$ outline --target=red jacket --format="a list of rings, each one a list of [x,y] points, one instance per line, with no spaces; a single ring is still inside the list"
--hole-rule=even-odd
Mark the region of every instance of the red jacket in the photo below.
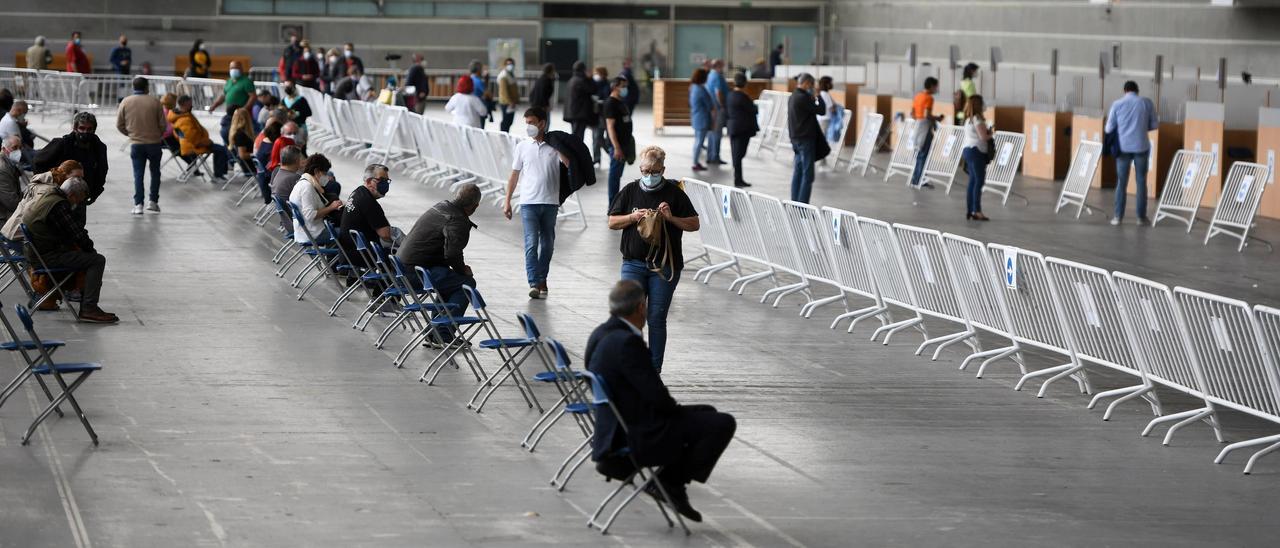
[[[295,140],[282,136],[272,142],[272,149],[267,171],[271,172],[279,165],[281,153],[284,147],[296,144]]]
[[[91,68],[89,60],[81,47],[72,41],[69,41],[65,50],[66,64],[66,71],[87,74],[91,73]]]
[[[318,62],[314,59],[307,59],[300,57],[294,62],[288,76],[298,85],[317,89],[320,70]]]

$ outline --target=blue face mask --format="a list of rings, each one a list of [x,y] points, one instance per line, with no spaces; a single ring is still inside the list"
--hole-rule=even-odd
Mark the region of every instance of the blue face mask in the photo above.
[[[384,196],[389,192],[390,184],[391,183],[390,179],[384,179],[379,179],[376,185],[377,192],[381,195]]]
[[[642,175],[639,180],[642,189],[646,192],[653,192],[663,187],[664,181],[662,174],[648,174],[646,175]]]
[[[620,91],[620,97],[624,98],[628,96],[629,92],[628,88],[623,87]]]

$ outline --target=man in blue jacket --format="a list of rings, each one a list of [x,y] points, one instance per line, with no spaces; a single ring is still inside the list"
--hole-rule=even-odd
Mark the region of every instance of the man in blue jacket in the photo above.
[[[1147,178],[1151,144],[1147,133],[1158,128],[1157,115],[1152,100],[1139,96],[1139,86],[1133,81],[1127,81],[1124,85],[1124,96],[1111,105],[1106,119],[1105,133],[1116,133],[1119,149],[1116,155],[1116,168],[1117,180],[1115,200],[1115,213],[1109,224],[1120,225],[1125,213],[1130,164],[1134,166],[1136,173],[1136,211],[1139,225],[1149,225],[1146,214],[1147,198]]]
[[[647,301],[644,289],[635,280],[623,280],[616,283],[609,295],[610,319],[595,329],[589,339],[586,350],[587,368],[605,382],[610,399],[628,429],[622,430],[612,412],[597,413],[592,454],[599,472],[614,479],[625,480],[632,472],[630,461],[618,454],[623,447],[628,448],[639,466],[661,466],[658,477],[671,500],[666,502],[684,517],[696,522],[701,521],[701,514],[690,505],[685,487],[691,480],[705,483],[736,431],[736,422],[732,416],[707,405],[680,405],[673,399],[654,366],[643,336],[647,312]],[[661,501],[661,492],[651,488],[648,493]]]

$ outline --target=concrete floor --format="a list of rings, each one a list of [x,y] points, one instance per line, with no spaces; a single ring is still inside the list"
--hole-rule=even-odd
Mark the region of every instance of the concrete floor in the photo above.
[[[0,411],[0,546],[600,546],[947,546],[1273,545],[1280,458],[1265,459],[1252,476],[1241,476],[1242,455],[1216,467],[1210,461],[1220,447],[1203,424],[1187,428],[1169,448],[1137,435],[1151,416],[1141,403],[1124,406],[1108,424],[1066,383],[1053,387],[1045,399],[1013,390],[1015,367],[995,367],[982,381],[954,369],[964,354],[951,350],[935,363],[910,354],[919,340],[902,334],[888,347],[869,342],[863,325],[852,335],[826,329],[835,309],[799,319],[794,300],[774,310],[757,303],[762,286],[735,297],[722,276],[705,286],[687,278],[676,294],[664,377],[679,401],[712,404],[737,416],[739,432],[708,485],[691,487],[692,501],[708,518],[688,538],[667,528],[648,501],[632,505],[606,538],[584,528],[586,517],[610,487],[584,469],[561,495],[545,483],[560,460],[580,440],[563,424],[532,454],[520,450],[519,439],[535,418],[513,391],[503,390],[479,416],[463,408],[475,385],[464,372],[447,370],[433,388],[414,382],[429,353],[419,352],[404,371],[391,368],[391,354],[371,348],[373,335],[350,330],[351,305],[336,319],[323,315],[337,291],[323,284],[301,303],[286,283],[270,275],[276,233],[249,224],[249,206],[233,209],[231,196],[200,183],[165,182],[161,215],[130,216],[130,169],[108,115],[101,129],[114,160],[107,193],[89,211],[91,233],[109,261],[102,306],[122,316],[118,326],[77,325],[60,313],[36,316],[41,334],[70,340],[60,359],[101,361],[105,368],[78,392],[103,441],[95,449],[74,419],[50,420],[27,448],[17,444],[38,401],[30,385]],[[920,224],[1275,306],[1276,256],[1259,245],[1237,254],[1227,240],[1201,246],[1204,224],[1190,236],[1172,226],[1111,228],[1101,214],[1080,221],[1052,214],[1053,184],[1019,182],[1031,205],[986,203],[992,223],[965,224],[962,193],[913,193],[896,184],[820,173],[813,200],[891,221]],[[584,190],[589,226],[561,225],[547,302],[524,297],[520,228],[489,207],[480,211],[468,258],[503,333],[516,333],[515,314],[526,310],[578,357],[592,327],[606,318],[605,290],[618,276],[617,236],[603,228],[604,188]],[[444,193],[400,178],[383,204],[394,224],[405,228]],[[761,191],[786,196],[790,170],[783,161],[751,160],[749,179]],[[639,139],[668,147],[670,176],[687,175],[689,138],[675,130]],[[1276,432],[1276,428],[1231,412],[1223,415],[1231,441]],[[361,165],[337,158],[339,179],[354,181]],[[1120,386],[1125,379],[1092,370],[1098,388]],[[1179,411],[1195,403],[1163,392],[1166,406]],[[1258,235],[1275,240],[1280,226],[1265,220]],[[704,180],[728,182],[728,170],[712,170]],[[639,113],[636,127],[650,128],[648,113]],[[2,297],[9,306],[21,299],[13,289]],[[58,135],[50,120],[38,129]]]

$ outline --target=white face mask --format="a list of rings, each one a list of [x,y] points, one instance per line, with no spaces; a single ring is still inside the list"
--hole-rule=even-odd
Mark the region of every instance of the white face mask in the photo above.
[[[593,75],[593,80],[597,82],[599,82],[603,81],[603,77],[597,74],[598,75]]]
[[[330,63],[334,63],[337,61],[338,57],[335,55],[332,55],[328,56],[328,62]]]
[[[526,125],[526,132],[529,137],[533,138],[537,137],[540,131],[539,127],[535,125]]]
[[[199,48],[201,51],[205,51],[207,50],[207,46],[203,44],[201,44]]]
[[[242,72],[238,69],[231,69],[230,68],[229,73],[230,78],[235,79],[240,77]]]
[[[312,57],[312,53],[308,51],[307,51],[303,53],[304,60],[305,59],[310,60]]]
[[[505,69],[510,72],[514,72],[515,68],[516,67],[512,64],[507,64],[506,66],[505,64]]]
[[[345,58],[346,57],[349,58],[353,55],[353,51],[351,50],[344,50],[343,54]]]
[[[20,149],[14,150],[9,152],[7,156],[12,163],[16,164],[20,163],[22,155]]]
[[[315,178],[317,182],[320,186],[325,186],[330,180],[330,176],[327,174],[322,174]]]
[[[293,140],[296,134],[290,134],[282,133],[281,136],[282,137]]]
[[[662,174],[654,174],[642,175],[640,179],[640,183],[643,191],[652,192],[658,190],[663,184],[664,180]]]

